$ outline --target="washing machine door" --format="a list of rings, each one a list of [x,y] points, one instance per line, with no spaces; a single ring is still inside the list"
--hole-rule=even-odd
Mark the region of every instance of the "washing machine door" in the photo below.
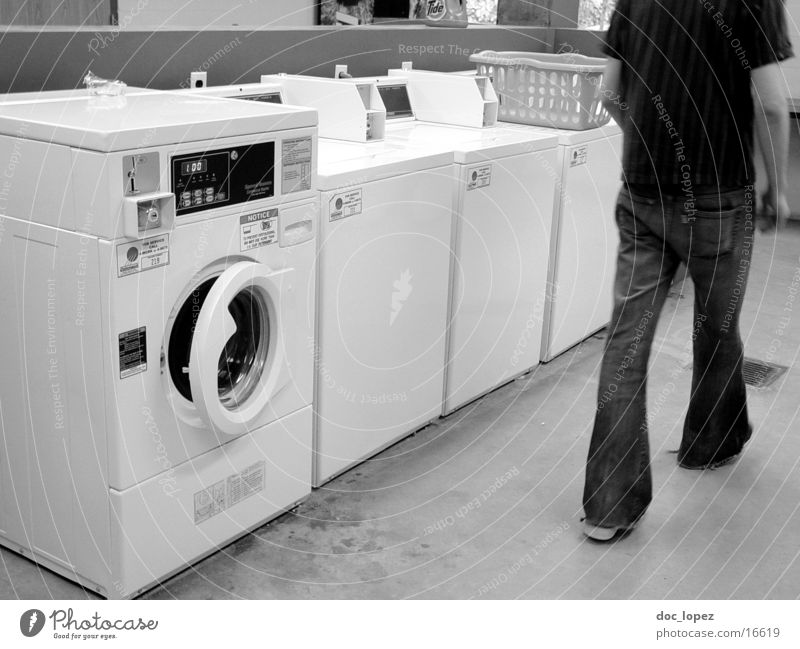
[[[230,266],[216,279],[203,303],[197,318],[190,351],[189,377],[193,402],[206,422],[220,434],[239,435],[265,423],[264,412],[272,398],[287,384],[289,377],[283,331],[292,331],[293,314],[289,301],[280,296],[293,293],[293,269],[274,271],[259,263],[244,261]]]

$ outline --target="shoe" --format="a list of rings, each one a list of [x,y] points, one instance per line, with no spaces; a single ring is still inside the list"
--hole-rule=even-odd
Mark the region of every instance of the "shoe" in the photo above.
[[[712,470],[735,462],[741,454],[741,451],[728,457],[702,465],[689,465],[679,461],[678,466],[685,469],[692,470]]]
[[[624,534],[633,530],[636,525],[610,527],[596,526],[588,522],[584,521],[583,526],[583,531],[586,536],[591,539],[598,542],[609,542],[620,534]]]
[[[678,462],[679,467],[689,470],[712,470],[732,463],[736,461],[740,454],[738,453],[721,460],[712,462],[704,465],[688,465],[682,462]]]
[[[732,463],[736,461],[744,450],[751,438],[752,434],[752,427],[750,427],[738,451],[735,453],[725,458],[700,465],[690,465],[678,459],[678,466],[685,469],[692,470],[704,470],[708,469],[712,470]],[[680,453],[679,449],[676,453]]]

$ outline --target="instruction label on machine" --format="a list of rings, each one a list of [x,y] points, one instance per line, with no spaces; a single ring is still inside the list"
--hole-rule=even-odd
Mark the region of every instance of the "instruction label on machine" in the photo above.
[[[362,189],[355,189],[343,193],[334,195],[330,200],[330,215],[329,219],[331,222],[362,213]]]
[[[570,150],[570,167],[573,167],[586,164],[588,155],[588,145],[584,145],[580,146],[574,147]]]
[[[118,334],[119,348],[120,378],[123,379],[147,371],[146,332],[146,326]]]
[[[246,468],[242,472],[231,475],[205,489],[199,491],[194,494],[194,516],[196,525],[201,523],[257,493],[263,491],[265,483],[265,461],[260,461]]]
[[[282,140],[282,193],[286,194],[311,189],[312,163],[312,137],[307,137]]]
[[[240,251],[244,252],[252,249],[261,247],[277,242],[277,231],[278,209],[271,209],[264,211],[240,216]]]
[[[468,181],[467,190],[470,191],[478,188],[487,187],[491,184],[492,170],[492,164],[468,168]]]
[[[125,243],[117,245],[117,256],[118,276],[123,277],[170,264],[170,257],[169,234],[161,235],[134,242]]]

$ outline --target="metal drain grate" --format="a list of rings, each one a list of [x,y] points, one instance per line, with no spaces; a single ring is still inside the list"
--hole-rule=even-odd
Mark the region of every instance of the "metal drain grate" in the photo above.
[[[788,370],[788,367],[750,358],[745,357],[743,364],[743,373],[746,385],[757,388],[765,388],[770,386],[781,376]],[[684,367],[688,370],[692,369],[693,364],[690,362]]]
[[[759,360],[744,357],[743,372],[746,384],[753,387],[761,388],[768,387],[787,371],[788,367],[774,364]]]

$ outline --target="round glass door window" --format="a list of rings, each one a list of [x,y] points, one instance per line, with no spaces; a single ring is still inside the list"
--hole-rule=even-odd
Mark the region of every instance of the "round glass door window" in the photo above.
[[[238,292],[228,305],[228,309],[236,325],[236,331],[227,341],[218,360],[217,380],[219,399],[228,410],[234,410],[245,402],[252,394],[261,380],[267,361],[270,337],[270,328],[267,304],[260,291],[248,287]],[[169,336],[168,353],[169,372],[174,385],[183,397],[192,402],[189,366],[194,331],[204,303],[218,277],[213,277],[203,282],[192,291],[182,305],[176,316]]]

